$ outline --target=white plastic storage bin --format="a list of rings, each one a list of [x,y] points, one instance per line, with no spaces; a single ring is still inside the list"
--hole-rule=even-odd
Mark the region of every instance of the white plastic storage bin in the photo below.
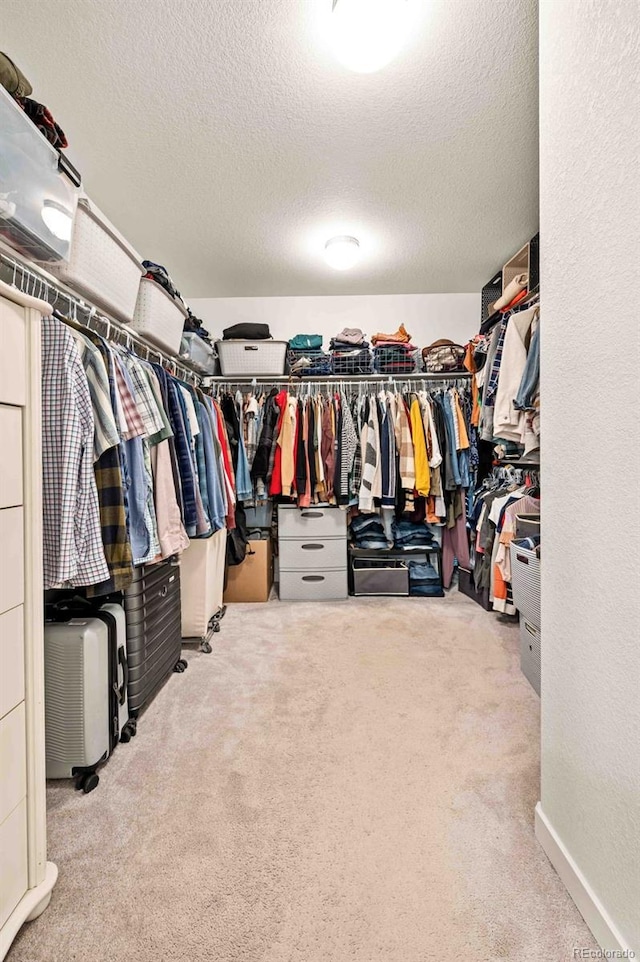
[[[516,542],[510,544],[511,560],[513,600],[514,604],[524,618],[538,628],[541,624],[540,599],[541,595],[540,566],[540,561],[534,550],[518,546]]]
[[[141,278],[137,300],[131,326],[138,332],[173,355],[178,355],[187,311],[180,302],[176,301],[162,286],[152,279]]]
[[[4,88],[0,85],[0,235],[15,249],[30,259],[45,262],[56,262],[68,258],[77,203],[79,176],[74,183],[60,168],[66,161],[46,139]],[[70,173],[76,173],[67,165]]]
[[[191,332],[185,332],[182,336],[181,349],[180,353],[182,357],[189,361],[192,366],[205,375],[211,375],[215,374],[217,356],[214,350],[211,346],[195,333]]]
[[[62,280],[120,319],[128,322],[132,319],[141,278],[144,270],[138,254],[88,197],[84,196],[79,201],[75,222],[69,262],[65,265],[52,265],[51,271]]]
[[[223,376],[283,375],[285,370],[288,342],[265,339],[266,340],[223,340],[216,342],[216,348],[220,360],[221,372]]]

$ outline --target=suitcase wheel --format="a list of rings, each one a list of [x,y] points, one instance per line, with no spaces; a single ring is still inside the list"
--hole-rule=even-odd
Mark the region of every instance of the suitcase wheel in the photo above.
[[[201,647],[201,651],[208,654],[212,653],[212,647],[210,643],[206,640],[202,642]]]
[[[82,790],[84,794],[87,794],[95,789],[99,783],[99,777],[94,771],[89,773],[84,773],[76,777],[75,786],[76,790]]]
[[[184,659],[180,659],[175,665],[173,671],[179,673],[183,673],[188,666],[188,662]]]

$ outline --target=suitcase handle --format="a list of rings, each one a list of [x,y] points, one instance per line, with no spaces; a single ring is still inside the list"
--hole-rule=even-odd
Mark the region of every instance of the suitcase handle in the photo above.
[[[119,704],[122,706],[125,702],[129,678],[129,668],[126,653],[124,646],[118,647],[118,663],[122,666],[123,674],[123,682],[122,687],[118,690]]]

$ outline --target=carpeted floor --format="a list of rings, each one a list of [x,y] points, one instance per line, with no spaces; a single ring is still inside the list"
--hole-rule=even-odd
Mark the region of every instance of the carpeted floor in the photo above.
[[[9,955],[10,962],[342,962],[440,962],[492,960],[562,962],[573,958],[573,947],[595,948],[595,942],[533,836],[533,810],[538,797],[538,700],[519,670],[516,627],[504,626],[465,597],[453,593],[447,600],[378,599],[329,604],[236,605],[229,609],[211,655],[191,653],[187,673],[173,676],[141,720],[136,740],[120,747],[101,774],[100,787],[90,796],[77,795],[67,782],[49,785],[49,853],[61,872],[50,909],[21,933]]]

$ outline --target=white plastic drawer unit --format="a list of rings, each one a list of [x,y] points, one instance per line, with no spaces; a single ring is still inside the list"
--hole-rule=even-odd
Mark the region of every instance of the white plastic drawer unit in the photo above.
[[[299,540],[293,540],[281,539],[279,543],[279,560],[280,570],[296,570],[321,568],[325,570],[344,569],[347,563],[347,552],[346,541],[341,538],[330,538],[322,540],[311,538],[306,538]]]
[[[280,506],[278,512],[278,534],[279,540],[292,539],[315,539],[342,538],[346,540],[346,513],[336,507],[318,505],[302,509],[294,507]]]
[[[280,569],[280,599],[295,601],[321,601],[346,599],[348,595],[347,569],[337,570],[317,570],[287,571]]]

